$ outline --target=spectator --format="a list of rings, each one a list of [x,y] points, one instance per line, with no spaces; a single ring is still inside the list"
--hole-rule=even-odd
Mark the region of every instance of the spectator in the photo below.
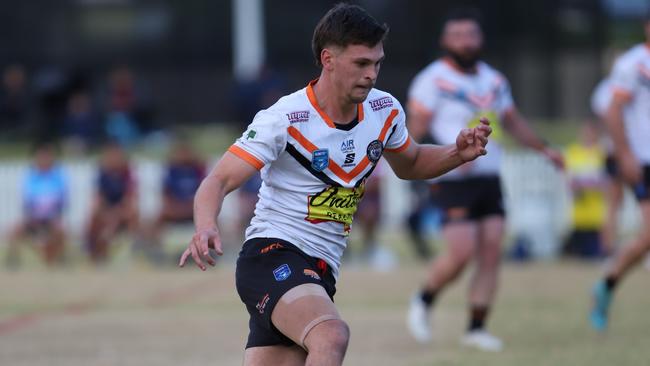
[[[564,254],[587,258],[597,258],[604,254],[600,233],[606,216],[605,189],[606,182],[605,169],[605,162],[606,152],[600,144],[599,131],[593,123],[589,122],[582,126],[578,141],[569,145],[566,151],[567,172],[570,179],[571,190],[573,195],[573,229],[564,247]]]
[[[29,125],[29,105],[30,101],[29,94],[27,87],[25,71],[21,65],[16,64],[10,66],[5,69],[2,75],[2,86],[0,89],[0,126],[3,130],[3,133],[24,131]]]
[[[86,91],[78,91],[70,96],[67,105],[67,110],[63,122],[63,136],[66,140],[66,145],[76,152],[85,152],[100,139],[101,131],[101,123],[98,116],[93,108],[91,99]]]
[[[192,222],[193,216],[193,202],[195,193],[206,174],[204,161],[198,157],[188,141],[180,140],[173,148],[168,161],[166,175],[163,182],[162,207],[157,217],[149,230],[150,243],[160,248],[161,238],[161,233],[165,226],[170,223],[181,223]]]
[[[29,169],[23,183],[23,218],[13,229],[10,234],[7,261],[8,266],[19,266],[19,246],[24,238],[36,238],[37,242],[34,248],[41,254],[46,264],[52,265],[62,260],[64,249],[65,233],[62,222],[62,216],[67,200],[67,179],[65,173],[57,164],[55,147],[50,144],[41,144],[35,148],[33,166]]]
[[[136,237],[138,233],[138,216],[137,193],[128,158],[126,153],[118,143],[110,142],[103,148],[97,180],[97,188],[86,233],[86,243],[92,261],[96,264],[101,264],[107,260],[110,243],[114,240],[115,236],[125,228]]]

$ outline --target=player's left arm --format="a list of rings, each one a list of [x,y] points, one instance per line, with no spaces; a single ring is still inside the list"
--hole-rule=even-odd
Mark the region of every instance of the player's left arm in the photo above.
[[[557,168],[562,169],[564,168],[564,157],[561,153],[547,146],[543,140],[535,133],[523,116],[519,113],[517,109],[513,106],[503,113],[503,127],[516,141],[525,146],[538,151],[553,163]]]
[[[411,143],[406,149],[398,152],[385,151],[384,156],[397,176],[402,179],[413,180],[431,179],[446,173],[463,164],[487,153],[485,148],[491,131],[488,119],[482,118],[481,124],[474,128],[461,130],[454,144],[440,146],[428,144]]]

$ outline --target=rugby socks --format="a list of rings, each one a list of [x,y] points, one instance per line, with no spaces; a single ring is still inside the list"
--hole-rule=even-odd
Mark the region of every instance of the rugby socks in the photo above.
[[[468,332],[476,331],[484,329],[487,316],[489,311],[489,307],[487,306],[472,305],[470,308],[470,321],[468,327]]]
[[[423,301],[427,308],[430,308],[433,304],[435,300],[437,294],[437,290],[422,290],[420,294],[420,297],[422,301]]]
[[[613,291],[617,284],[618,280],[616,277],[610,275],[605,277],[605,285],[608,291],[611,292]]]

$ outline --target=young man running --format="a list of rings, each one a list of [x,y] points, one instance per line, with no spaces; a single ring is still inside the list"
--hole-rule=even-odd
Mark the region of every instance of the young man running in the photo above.
[[[650,104],[650,19],[646,19],[644,25],[646,43],[635,46],[618,58],[609,77],[609,81],[612,89],[611,101],[605,117],[605,121],[614,146],[614,154],[621,177],[631,186],[638,201],[642,218],[642,223],[635,239],[616,254],[603,277],[593,287],[594,304],[590,316],[591,325],[596,330],[603,331],[607,328],[609,311],[614,289],[631,268],[641,261],[650,249],[650,146],[647,142],[650,138],[650,116],[648,112]]]
[[[389,30],[358,6],[341,4],[332,9],[319,21],[313,36],[312,49],[322,74],[305,88],[284,97],[268,109],[259,112],[242,136],[228,151],[201,185],[196,195],[194,214],[196,233],[180,261],[181,267],[190,256],[202,270],[214,262],[209,255],[209,247],[222,254],[219,232],[215,222],[225,195],[234,190],[261,168],[263,181],[256,209],[237,263],[236,276],[237,290],[250,315],[248,340],[244,357],[244,365],[341,365],[348,344],[349,330],[332,301],[341,258],[354,213],[363,194],[365,181],[381,157],[385,157],[396,174],[403,179],[424,179],[440,175],[486,153],[485,146],[491,130],[485,118],[476,128],[460,130],[455,142],[445,146],[419,145],[411,141],[406,129],[404,112],[396,99],[389,94],[373,88],[384,56],[383,41]]]
[[[489,117],[494,131],[489,147],[490,152],[488,156],[454,170],[432,186],[433,196],[436,205],[444,211],[442,235],[448,250],[432,262],[426,281],[419,292],[412,298],[407,320],[408,327],[415,339],[422,343],[430,342],[431,336],[429,313],[439,294],[460,275],[470,261],[476,260],[476,269],[470,282],[469,301],[469,326],[462,342],[466,345],[489,351],[499,351],[502,347],[502,341],[485,330],[485,325],[497,288],[504,227],[504,212],[499,174],[500,149],[498,141],[504,130],[520,143],[541,153],[558,166],[562,166],[561,154],[545,146],[516,110],[507,81],[501,73],[480,60],[483,38],[477,11],[470,9],[459,9],[450,13],[443,24],[441,43],[446,55],[430,64],[416,76],[411,86],[408,103],[409,129],[413,137],[418,141],[429,135],[436,143],[447,144],[454,141],[454,131],[476,125],[481,117]]]

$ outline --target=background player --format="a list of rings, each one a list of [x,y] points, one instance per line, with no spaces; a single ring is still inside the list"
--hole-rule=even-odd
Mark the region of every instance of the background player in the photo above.
[[[411,142],[405,124],[404,111],[391,95],[373,88],[384,56],[383,40],[388,30],[357,5],[338,4],[318,22],[311,45],[322,74],[305,88],[282,98],[271,107],[258,113],[246,132],[229,150],[200,186],[195,199],[195,235],[180,260],[181,267],[190,255],[202,270],[206,269],[203,261],[214,264],[209,252],[211,246],[221,255],[221,243],[214,216],[220,211],[224,196],[236,188],[261,168],[263,181],[257,206],[237,263],[236,278],[238,292],[250,315],[250,333],[244,359],[244,365],[340,365],[347,349],[349,331],[332,302],[341,257],[358,200],[363,196],[363,184],[383,154],[397,175],[404,179],[427,179],[441,174],[483,154],[490,130],[485,119],[477,128],[462,130],[452,144],[444,146],[420,145]],[[355,166],[346,171],[340,166],[352,158],[348,154],[354,154]]]
[[[425,343],[431,339],[428,313],[440,292],[457,278],[472,259],[476,259],[477,268],[470,282],[469,301],[469,324],[462,343],[484,350],[497,351],[502,348],[501,340],[485,331],[485,324],[496,293],[504,229],[504,213],[499,175],[500,150],[498,142],[505,130],[520,143],[541,153],[558,166],[562,165],[562,155],[547,147],[522,118],[514,105],[507,80],[499,72],[480,60],[483,43],[479,14],[474,9],[457,9],[449,14],[444,22],[440,43],[446,54],[428,66],[416,76],[410,88],[408,101],[409,129],[416,140],[421,140],[429,133],[434,141],[444,144],[452,142],[457,131],[476,124],[481,116],[488,116],[493,123],[494,132],[489,146],[490,154],[485,158],[463,166],[448,174],[438,182],[433,198],[443,215],[442,236],[448,250],[432,262],[426,281],[421,290],[412,299],[407,320],[409,329],[416,340]]]
[[[593,287],[594,304],[590,316],[591,324],[594,329],[601,331],[607,329],[609,309],[614,289],[626,273],[639,262],[650,249],[650,146],[647,142],[650,138],[650,116],[647,111],[650,104],[650,18],[646,18],[644,25],[646,43],[635,46],[618,58],[614,65],[609,79],[612,89],[612,99],[606,114],[605,121],[614,146],[614,153],[621,176],[632,188],[639,203],[642,223],[635,239],[618,252],[603,277]]]

